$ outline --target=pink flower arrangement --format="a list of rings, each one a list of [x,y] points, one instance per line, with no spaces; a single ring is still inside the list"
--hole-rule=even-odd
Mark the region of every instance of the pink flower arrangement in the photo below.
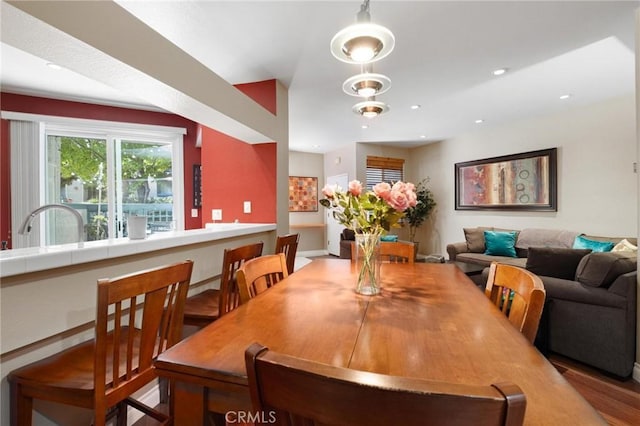
[[[356,179],[349,183],[347,192],[334,185],[326,185],[321,192],[326,198],[319,200],[324,207],[332,209],[334,218],[346,227],[358,233],[371,233],[382,235],[392,227],[398,227],[398,222],[404,215],[405,209],[416,206],[417,200],[414,184],[399,181],[392,185],[385,182],[376,184],[371,191],[364,192],[362,183]]]

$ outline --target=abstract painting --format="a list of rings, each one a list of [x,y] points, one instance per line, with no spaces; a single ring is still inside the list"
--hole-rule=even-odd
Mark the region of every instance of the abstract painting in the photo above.
[[[317,190],[318,181],[317,177],[309,177],[289,176],[289,212],[318,212],[318,188]]]
[[[548,149],[455,164],[456,210],[479,210],[483,209],[504,210],[528,210],[557,211],[557,185],[556,181],[557,169],[557,148]]]

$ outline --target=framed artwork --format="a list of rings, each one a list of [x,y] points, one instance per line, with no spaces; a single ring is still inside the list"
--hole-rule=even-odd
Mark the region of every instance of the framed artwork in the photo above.
[[[309,177],[289,176],[289,212],[318,212],[318,181],[317,177]]]
[[[455,163],[455,210],[509,210],[532,211],[557,211],[557,148],[546,149],[517,154],[459,163]]]

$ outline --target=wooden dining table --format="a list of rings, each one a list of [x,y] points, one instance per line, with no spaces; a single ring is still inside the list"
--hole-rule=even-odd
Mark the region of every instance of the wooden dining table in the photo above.
[[[244,351],[252,342],[258,342],[275,351],[336,366],[385,374],[449,382],[482,385],[508,381],[517,384],[523,391],[527,399],[525,425],[607,424],[604,420],[533,345],[518,332],[465,274],[454,265],[425,263],[405,264],[383,264],[381,269],[382,289],[380,295],[366,296],[355,294],[355,269],[349,260],[319,259],[313,261],[270,289],[162,353],[155,363],[158,374],[173,381],[172,405],[175,425],[204,425],[207,412],[251,411],[251,406],[244,362]]]

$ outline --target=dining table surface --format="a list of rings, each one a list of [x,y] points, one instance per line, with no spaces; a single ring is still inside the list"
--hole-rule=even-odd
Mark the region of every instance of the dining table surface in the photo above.
[[[154,363],[158,374],[173,381],[172,406],[175,424],[180,426],[203,425],[208,412],[225,413],[251,410],[244,358],[244,350],[255,341],[277,352],[336,366],[390,375],[485,386],[501,382],[512,382],[521,388],[527,400],[524,425],[606,424],[603,418],[564,378],[555,368],[505,317],[486,297],[482,291],[455,265],[428,263],[400,264],[385,263],[381,267],[381,293],[372,297],[355,294],[356,270],[350,260],[324,259],[314,260],[271,288],[162,353]]]

